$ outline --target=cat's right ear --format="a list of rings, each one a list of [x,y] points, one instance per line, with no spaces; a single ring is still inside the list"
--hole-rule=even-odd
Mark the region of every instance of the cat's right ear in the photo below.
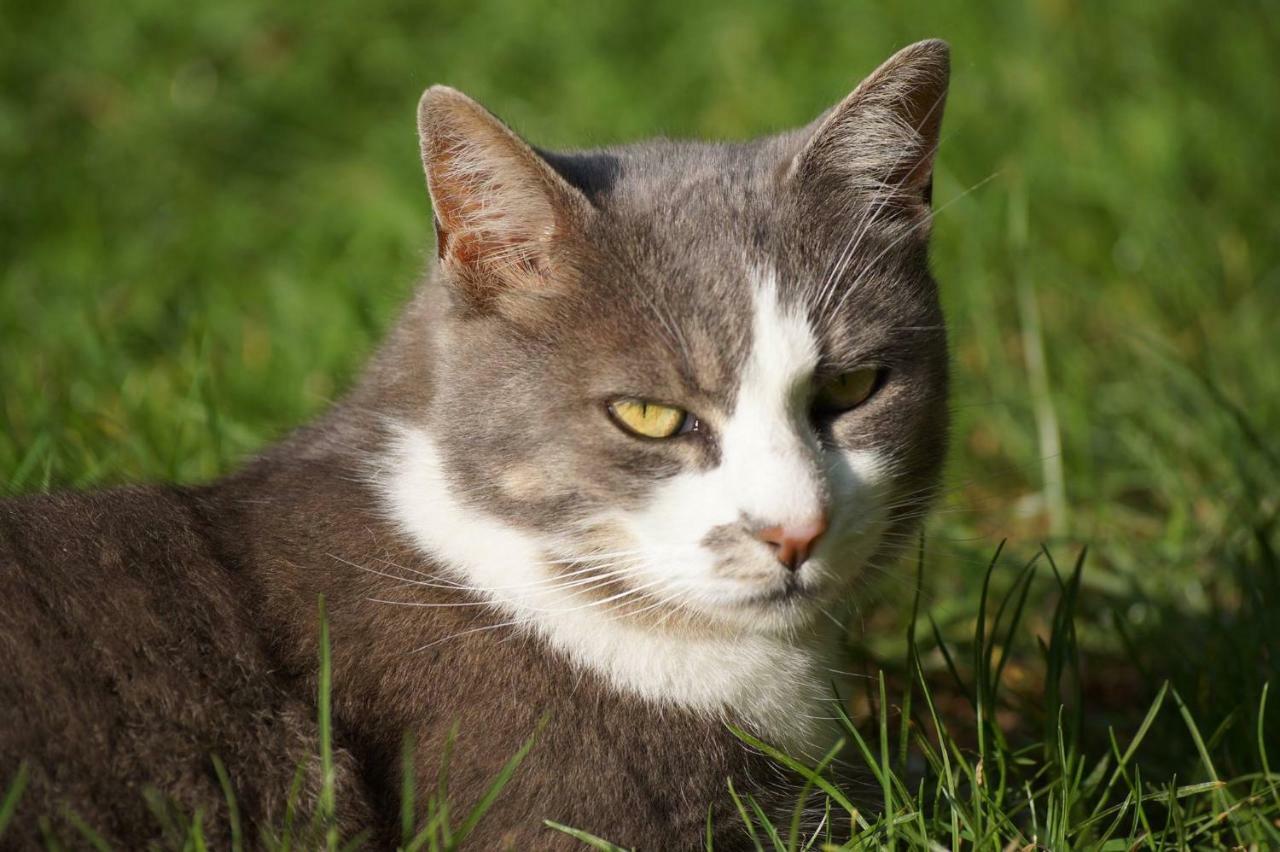
[[[455,89],[437,85],[424,92],[418,108],[418,125],[422,159],[433,206],[439,260],[466,307],[481,312],[500,310],[505,296],[545,296],[554,293],[563,279],[561,241],[576,219],[586,214],[591,205],[580,191],[565,181],[539,154],[485,108]]]
[[[915,225],[927,225],[931,199],[933,164],[938,147],[949,78],[949,48],[946,42],[934,39],[915,43],[901,50],[880,66],[838,105],[827,112],[804,132],[805,142],[790,164],[788,178],[807,192],[836,198],[837,204],[851,196],[871,202],[878,216],[904,217]]]

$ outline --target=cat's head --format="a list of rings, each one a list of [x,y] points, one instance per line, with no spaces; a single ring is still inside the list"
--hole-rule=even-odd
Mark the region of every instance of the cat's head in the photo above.
[[[459,548],[475,553],[477,530],[501,528],[539,552],[543,580],[573,600],[627,617],[671,619],[772,630],[800,624],[904,545],[937,487],[947,431],[947,356],[942,317],[927,261],[932,167],[948,80],[948,48],[934,40],[907,47],[884,64],[843,101],[803,129],[739,144],[665,141],[565,154],[536,151],[466,95],[440,86],[426,91],[419,112],[421,146],[437,227],[438,265],[431,287],[443,306],[433,321],[433,392],[424,419],[440,481],[467,512],[490,526],[458,531]],[[487,566],[479,585],[510,572],[508,591],[529,582],[526,566]],[[432,524],[428,501],[421,522]]]

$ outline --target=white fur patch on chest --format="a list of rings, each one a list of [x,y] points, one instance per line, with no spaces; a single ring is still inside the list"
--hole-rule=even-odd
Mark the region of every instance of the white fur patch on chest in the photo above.
[[[494,604],[494,624],[532,631],[572,662],[602,676],[617,689],[657,705],[679,707],[742,724],[784,747],[810,752],[828,740],[830,679],[826,664],[813,649],[779,636],[742,633],[717,639],[652,629],[629,623],[594,606],[557,580],[546,564],[543,546],[529,535],[459,501],[451,487],[436,443],[425,430],[400,426],[381,484],[391,517],[422,550],[435,558],[459,582]]]

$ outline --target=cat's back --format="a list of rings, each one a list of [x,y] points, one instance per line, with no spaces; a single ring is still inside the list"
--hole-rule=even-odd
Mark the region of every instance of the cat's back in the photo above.
[[[150,487],[33,496],[0,501],[0,647],[0,690],[56,697],[58,683],[75,672],[77,704],[84,705],[95,697],[95,687],[110,685],[112,698],[146,702],[171,686],[171,672],[183,661],[195,672],[208,670],[219,656],[236,655],[247,637],[239,627],[234,582],[207,543],[191,501],[178,489]],[[21,709],[35,721],[62,710],[48,700]],[[99,707],[102,716],[110,716],[109,707]]]
[[[195,499],[180,488],[119,488],[86,494],[54,494],[0,501],[0,764],[2,785],[21,760],[27,763],[31,781],[13,826],[19,840],[36,841],[36,817],[49,813],[71,838],[64,815],[68,808],[106,838],[128,846],[164,836],[143,794],[153,785],[188,817],[201,810],[206,840],[226,838],[226,806],[210,755],[217,754],[236,781],[243,818],[251,826],[279,818],[294,770],[317,752],[311,705],[296,696],[297,689],[276,670],[246,616],[241,598],[250,593],[233,565],[216,553]]]

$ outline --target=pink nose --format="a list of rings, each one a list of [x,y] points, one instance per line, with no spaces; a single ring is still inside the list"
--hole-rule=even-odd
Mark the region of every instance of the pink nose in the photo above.
[[[756,532],[756,538],[774,547],[777,559],[790,570],[795,571],[810,555],[817,541],[827,528],[827,519],[824,513],[799,524],[777,525],[761,529]]]

